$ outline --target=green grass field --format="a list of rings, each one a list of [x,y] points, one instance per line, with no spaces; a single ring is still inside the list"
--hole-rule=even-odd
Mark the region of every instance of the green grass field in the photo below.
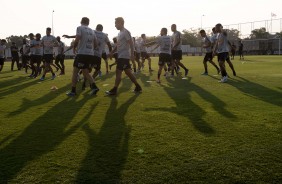
[[[149,75],[147,64],[143,73],[138,75],[138,80],[143,88],[143,93],[137,95],[131,92],[135,88],[127,77],[123,78],[117,96],[113,97],[104,96],[104,92],[113,86],[115,76],[113,71],[97,80],[100,91],[97,96],[89,96],[89,88],[85,91],[81,91],[81,83],[78,84],[78,95],[72,99],[64,94],[70,89],[70,83],[72,68],[72,60],[66,60],[67,72],[65,76],[58,77],[52,82],[50,75],[46,76],[47,80],[40,83],[38,79],[30,79],[21,71],[10,72],[10,63],[6,62],[3,70],[0,75],[0,183],[161,183],[282,183],[282,57],[276,56],[248,56],[246,61],[242,62],[237,59],[233,61],[238,77],[231,77],[227,84],[218,83],[220,76],[216,76],[216,70],[209,64],[209,76],[200,76],[203,71],[202,57],[191,57],[184,57],[183,63],[190,69],[188,80],[178,77],[166,79],[162,76],[162,83],[158,85],[155,81],[157,74],[157,58],[153,58],[153,73]],[[58,90],[49,90],[53,85],[58,86]],[[227,71],[232,75],[228,66]],[[106,69],[103,64],[102,71]]]

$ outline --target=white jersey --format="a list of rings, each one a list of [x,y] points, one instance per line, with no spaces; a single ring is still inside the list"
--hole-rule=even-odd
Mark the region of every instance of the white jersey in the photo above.
[[[175,48],[175,50],[183,50],[181,48],[182,44],[182,40],[181,33],[179,31],[175,31],[172,36],[172,47],[174,47],[179,41],[179,43]]]
[[[30,48],[29,44],[23,44],[23,48],[22,46],[23,50],[23,55],[29,55],[30,49]]]
[[[140,53],[141,51],[140,47],[140,43],[137,41],[135,41],[134,46],[136,53]]]
[[[94,42],[97,38],[96,39],[95,33],[92,29],[85,25],[80,25],[82,26],[77,27],[76,34],[78,36],[81,38],[78,44],[77,51],[78,54],[85,55],[94,55]]]
[[[56,45],[57,47],[58,42],[56,38],[52,35],[47,36],[47,35],[43,37],[41,41],[43,46],[43,50],[44,54],[52,54],[53,56],[53,49]]]
[[[35,48],[33,47],[35,44],[35,39],[33,39],[29,41],[30,49],[30,55],[34,55]]]
[[[5,52],[6,46],[4,45],[0,45],[0,58],[5,58]]]
[[[218,43],[217,47],[218,45],[217,49],[217,53],[220,53],[229,52],[229,47],[228,43],[227,36],[226,37],[223,33],[219,33],[221,34],[218,34],[217,41],[218,39],[217,45]]]
[[[34,39],[34,41],[33,39],[31,43],[30,41],[31,46],[33,46],[33,48],[29,50],[33,50],[31,52],[31,55],[38,55],[42,56],[43,54],[43,48],[41,44],[41,40],[38,40],[38,41]]]
[[[205,46],[210,45],[210,46],[205,48],[206,52],[208,53],[212,52],[211,44],[212,42],[211,41],[211,37],[210,39],[207,35],[204,39],[204,41],[203,41]]]
[[[159,36],[157,39],[156,43],[160,46],[160,53],[170,54],[171,56],[171,37],[169,36]]]
[[[59,43],[58,41],[57,54],[59,55],[63,54],[65,46],[65,45],[61,40]]]
[[[131,54],[130,53],[130,46],[128,42],[128,41],[132,40],[131,34],[127,29],[123,28],[119,33],[117,39],[117,48],[118,58],[129,59],[130,59]]]
[[[214,44],[216,43],[217,39],[218,33],[216,33],[212,35],[210,39],[211,43]]]
[[[143,52],[147,52],[145,44],[146,44],[146,42],[143,38],[140,42],[140,51]]]
[[[97,37],[98,46],[95,50],[94,48],[94,55],[100,57],[100,58],[102,57],[102,53],[106,53],[105,49],[105,45],[109,42],[110,42],[108,37],[107,34],[104,33],[100,31],[95,31],[96,39]]]

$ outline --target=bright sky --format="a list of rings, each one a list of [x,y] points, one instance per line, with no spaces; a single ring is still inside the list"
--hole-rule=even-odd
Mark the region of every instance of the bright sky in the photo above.
[[[11,35],[23,35],[31,33],[40,33],[44,36],[46,27],[52,27],[52,13],[53,15],[53,20],[54,36],[61,36],[64,34],[74,35],[77,27],[80,23],[81,18],[85,16],[90,18],[90,27],[95,29],[96,25],[100,23],[104,26],[104,32],[109,34],[110,40],[119,33],[114,26],[114,19],[119,16],[125,17],[125,26],[132,34],[132,36],[139,36],[143,33],[149,36],[157,36],[162,27],[167,27],[170,31],[170,24],[176,23],[179,31],[186,29],[196,29],[201,27],[201,18],[202,20],[202,28],[211,27],[218,23],[225,25],[264,20],[271,19],[271,12],[277,15],[274,19],[282,18],[282,0],[217,0],[213,1],[209,0],[174,0],[168,1],[164,0],[160,1],[156,0],[144,0],[140,1],[136,0],[102,0],[98,1],[90,0],[12,0],[0,0],[2,16],[0,34],[0,38],[5,38]],[[280,20],[273,22],[273,31],[281,32]],[[260,27],[265,27],[265,22],[254,25]],[[71,40],[63,39],[65,43],[69,44]],[[251,31],[250,24],[248,28],[244,28]]]

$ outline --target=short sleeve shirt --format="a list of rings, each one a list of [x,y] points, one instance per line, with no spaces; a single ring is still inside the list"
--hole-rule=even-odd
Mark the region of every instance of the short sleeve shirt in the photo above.
[[[124,28],[124,29],[121,30],[118,35],[117,40],[117,48],[118,58],[129,59],[130,59],[130,46],[128,42],[128,41],[132,40],[131,34],[128,30]]]
[[[172,45],[173,47],[176,43],[180,42],[179,43],[176,47],[176,50],[181,50],[182,43],[182,39],[181,34],[179,31],[175,31],[172,36]]]
[[[42,40],[43,50],[44,54],[53,54],[53,50],[54,46],[56,46],[58,43],[56,38],[52,35],[47,36],[47,35],[43,37]]]
[[[87,26],[83,25],[82,25],[78,27],[77,26],[76,35],[81,37],[80,41],[79,42],[77,49],[77,53],[83,55],[94,55],[94,44],[93,46],[94,41],[96,38],[95,34],[93,30]]]
[[[160,48],[160,53],[171,54],[171,37],[169,36],[161,36],[159,37],[158,37],[156,42],[159,44]]]
[[[100,57],[103,55],[101,54],[107,52],[105,51],[105,47],[106,43],[110,42],[108,36],[104,33],[100,31],[95,31],[96,39],[97,37],[98,46],[94,51],[94,55]]]

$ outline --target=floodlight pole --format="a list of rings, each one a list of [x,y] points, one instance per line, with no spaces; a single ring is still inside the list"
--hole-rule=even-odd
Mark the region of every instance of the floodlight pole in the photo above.
[[[54,37],[54,30],[53,23],[53,19],[54,9],[52,12],[52,34]]]
[[[202,15],[201,18],[201,30],[202,28],[202,20],[203,16],[204,16],[206,15]]]

